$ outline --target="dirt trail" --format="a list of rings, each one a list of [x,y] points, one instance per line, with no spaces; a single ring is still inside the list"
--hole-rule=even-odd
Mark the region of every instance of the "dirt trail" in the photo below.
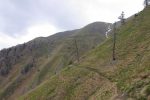
[[[115,83],[102,73],[97,69],[89,67],[85,67],[85,68],[98,74],[105,79],[108,79],[106,80],[113,84],[116,88],[115,95],[109,100],[127,100],[128,97],[126,93],[121,93],[120,90],[119,91]]]

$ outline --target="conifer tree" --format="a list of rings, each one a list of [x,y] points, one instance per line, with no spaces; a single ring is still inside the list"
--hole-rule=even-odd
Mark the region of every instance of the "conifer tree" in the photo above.
[[[123,11],[122,12],[120,17],[119,15],[119,19],[120,19],[122,25],[125,24],[125,15]]]

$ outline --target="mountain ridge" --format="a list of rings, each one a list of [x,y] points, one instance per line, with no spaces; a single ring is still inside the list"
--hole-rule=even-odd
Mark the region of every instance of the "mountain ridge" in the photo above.
[[[112,59],[112,44],[113,38],[111,37],[109,38],[100,45],[94,49],[88,52],[84,57],[81,62],[69,65],[63,69],[60,73],[57,74],[45,81],[45,82],[35,89],[30,91],[24,95],[17,99],[21,100],[48,100],[85,100],[150,100],[150,62],[149,64],[150,56],[150,39],[149,41],[150,35],[150,7],[146,8],[135,17],[127,22],[123,25],[117,29],[116,34],[117,32],[116,49],[116,59],[114,62]]]
[[[77,41],[79,56],[80,57],[106,39],[105,34],[105,32],[110,24],[109,23],[97,22],[98,23],[94,23],[94,25],[100,23],[102,23],[96,26],[100,29],[98,30],[93,30],[93,26],[92,28],[93,23],[88,25],[88,27],[84,27],[80,29],[70,31],[60,32],[51,36],[47,37],[43,37],[37,38],[24,44],[12,47],[7,49],[1,50],[0,55],[0,82],[1,80],[0,87],[1,89],[0,94],[0,98],[7,98],[9,94],[13,96],[9,97],[13,100],[14,98],[13,94],[14,95],[20,95],[36,87],[49,77],[50,77],[55,74],[60,72],[66,65],[71,64],[77,60],[77,56],[76,53],[77,51],[75,47],[75,40]],[[29,79],[34,81],[30,82]],[[22,88],[17,88],[20,86]],[[16,91],[20,91],[21,92],[16,92]],[[24,85],[22,84],[26,84],[26,86]]]

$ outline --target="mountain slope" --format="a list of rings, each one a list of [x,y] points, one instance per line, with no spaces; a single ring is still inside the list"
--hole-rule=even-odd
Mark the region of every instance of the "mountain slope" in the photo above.
[[[14,100],[19,96],[24,94],[30,90],[35,88],[40,84],[54,75],[59,73],[62,69],[68,65],[72,64],[73,62],[77,62],[75,40],[78,47],[78,51],[80,59],[82,59],[81,57],[87,52],[95,47],[106,39],[105,34],[108,28],[111,24],[107,23],[100,22],[96,22],[86,26],[81,29],[79,29],[71,31],[61,32],[51,36],[47,37],[40,37],[33,40],[27,43],[10,48],[2,50],[0,53],[0,99],[3,99]]]
[[[112,61],[112,38],[107,40],[98,47],[93,50],[85,55],[79,64],[73,63],[75,64],[70,65],[65,68],[59,73],[48,79],[35,89],[22,96],[17,99],[22,100],[128,100],[149,100],[150,98],[150,40],[150,8],[148,7],[141,12],[134,18],[130,20],[124,25],[117,29],[116,60],[117,61]]]

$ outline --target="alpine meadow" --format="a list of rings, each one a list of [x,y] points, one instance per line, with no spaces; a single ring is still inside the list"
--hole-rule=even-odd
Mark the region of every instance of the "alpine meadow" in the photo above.
[[[57,33],[46,37],[38,37],[28,42],[11,47],[0,50],[0,100],[150,100],[150,0],[144,0],[144,8],[142,11],[138,12],[127,18],[125,18],[126,12],[122,12],[119,20],[114,23],[99,21],[91,23],[81,28]]]

